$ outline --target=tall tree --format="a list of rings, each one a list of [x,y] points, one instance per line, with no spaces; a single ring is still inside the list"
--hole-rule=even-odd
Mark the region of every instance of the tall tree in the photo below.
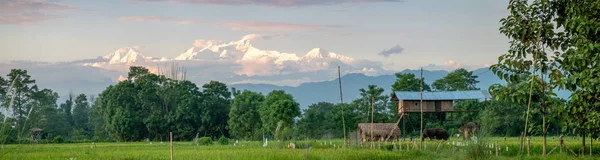
[[[96,98],[90,97],[91,106],[89,114],[89,128],[93,131],[92,136],[92,140],[95,141],[100,141],[105,140],[110,137],[108,137],[108,132],[104,124],[104,119],[102,107],[102,102],[101,97]]]
[[[116,138],[123,141],[138,140],[147,137],[146,127],[143,122],[143,117],[139,115],[141,114],[140,106],[134,101],[137,91],[136,91],[133,83],[129,80],[124,80],[113,86],[109,86],[106,90],[101,93],[102,107],[106,129]]]
[[[32,109],[25,124],[25,127],[21,128],[24,132],[22,132],[22,136],[26,135],[30,132],[26,132],[27,131],[32,128],[39,128],[44,130],[44,135],[40,138],[45,138],[47,134],[66,136],[70,129],[70,125],[61,125],[68,122],[64,119],[62,119],[64,114],[57,113],[53,111],[58,111],[56,103],[59,97],[57,93],[49,89],[42,89],[44,90],[34,92],[32,95],[32,101],[28,104]],[[55,123],[53,124],[47,124],[49,123]]]
[[[392,86],[392,90],[395,91],[420,91],[420,79],[416,77],[415,76],[414,74],[410,73],[396,73],[395,76],[396,76],[396,80]],[[431,89],[429,85],[425,83],[423,83],[423,91],[430,91]],[[422,80],[424,81],[424,77]]]
[[[562,114],[566,121],[579,135],[584,137],[582,140],[582,155],[585,155],[585,136],[590,133],[594,139],[600,130],[600,120],[596,117],[600,117],[600,91],[597,86],[600,86],[600,53],[600,33],[598,29],[600,25],[600,1],[594,0],[579,0],[575,1],[565,0],[554,0],[552,6],[557,15],[556,22],[557,26],[562,28],[564,31],[559,33],[562,38],[558,41],[562,53],[559,67],[564,72],[564,76],[559,77],[567,77],[564,82],[566,89],[572,91],[571,99],[567,106],[562,110]]]
[[[467,70],[463,68],[459,68],[445,76],[444,78],[436,80],[432,85],[436,91],[454,91],[473,90],[477,90],[480,89],[476,87],[476,85],[479,81],[475,80],[479,77],[478,76],[474,76],[472,71],[467,71]]]
[[[89,109],[89,103],[86,95],[84,94],[80,94],[76,97],[75,102],[74,108],[73,110],[73,114],[74,128],[78,130],[82,130],[85,134],[86,137],[91,135],[91,131],[89,127],[88,121]]]
[[[144,75],[146,75],[150,73],[148,69],[144,67],[140,66],[130,66],[128,74],[128,79],[136,79]]]
[[[174,120],[173,124],[178,134],[177,138],[181,140],[186,139],[192,139],[195,135],[199,133],[199,127],[206,124],[201,121],[202,117],[201,116],[204,112],[200,106],[201,94],[198,87],[193,83],[189,81],[185,80],[186,81],[179,81],[175,89],[176,91],[176,109],[174,115]]]
[[[10,84],[7,83],[5,79],[1,76],[0,77],[0,104],[2,103],[6,94],[8,88]]]
[[[362,122],[371,122],[371,118],[373,115],[373,122],[389,122],[390,112],[388,111],[389,107],[389,96],[382,94],[385,90],[382,88],[376,86],[378,85],[368,85],[367,89],[363,88],[359,89],[361,98],[354,100],[360,104],[362,112],[364,113]],[[391,113],[394,114],[396,113]]]
[[[304,136],[315,139],[328,138],[333,138],[328,136],[333,136],[339,135],[343,134],[339,131],[341,127],[338,128],[336,122],[336,118],[340,116],[336,116],[336,109],[334,104],[326,102],[320,102],[315,104],[310,105],[307,109],[305,109],[298,123],[298,128],[299,132],[304,134]]]
[[[201,131],[210,136],[228,136],[229,134],[227,127],[227,122],[231,106],[230,102],[231,98],[231,93],[225,84],[217,81],[211,81],[208,83],[203,85],[202,98],[202,122]]]
[[[500,20],[502,24],[499,30],[510,39],[510,48],[506,54],[502,55],[498,58],[498,63],[490,67],[492,71],[502,79],[509,81],[514,81],[522,74],[527,74],[533,76],[541,72],[542,76],[554,72],[556,69],[553,62],[558,56],[551,57],[552,53],[557,50],[555,28],[553,22],[553,15],[551,6],[547,0],[535,0],[530,2],[527,0],[510,0],[508,7],[510,13],[507,17]],[[525,123],[524,133],[526,136],[530,130],[527,129],[532,102],[530,97],[527,103],[527,108]],[[531,78],[529,90],[529,95],[532,95],[534,80]],[[544,135],[543,156],[546,152],[546,139]],[[561,77],[556,76],[550,76],[550,78],[556,80]],[[541,110],[546,110],[543,104]]]
[[[263,125],[263,133],[269,135],[275,136],[277,132],[276,130],[279,123],[283,124],[282,128],[294,126],[294,118],[300,115],[299,105],[294,99],[292,95],[286,93],[282,90],[274,90],[267,95],[260,108],[259,113],[261,117],[261,121]]]
[[[73,117],[72,115],[72,111],[74,103],[73,97],[75,96],[71,93],[69,93],[68,98],[65,102],[60,104],[60,108],[65,114],[67,118],[68,123],[72,126],[74,125]]]
[[[242,92],[237,94],[234,99],[233,99],[228,121],[230,134],[234,137],[242,139],[256,139],[259,134],[259,130],[262,126],[260,116],[258,111],[261,105],[265,98],[262,94],[246,90]]]
[[[484,102],[487,107],[478,114],[477,117],[478,124],[480,125],[480,130],[484,135],[495,136],[508,136],[510,137],[515,136],[519,136],[522,131],[522,125],[524,122],[524,118],[521,114],[526,111],[525,105],[508,101],[502,101],[492,100]]]
[[[4,97],[4,101],[2,101],[2,105],[8,109],[10,109],[17,122],[17,128],[22,128],[22,124],[24,123],[25,117],[29,112],[33,106],[27,105],[33,101],[33,95],[38,89],[37,85],[35,84],[35,80],[31,79],[26,70],[16,69],[12,69],[8,75],[7,84],[10,85],[14,82],[13,88],[9,91],[7,91]],[[11,100],[14,95],[14,101],[12,104],[12,108],[8,108],[11,104]]]

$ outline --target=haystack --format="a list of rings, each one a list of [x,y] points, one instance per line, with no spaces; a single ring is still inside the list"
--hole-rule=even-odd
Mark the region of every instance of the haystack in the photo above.
[[[371,123],[359,123],[358,126],[357,131],[360,135],[363,142],[368,140],[369,139],[377,141],[380,140],[385,140],[392,130],[393,130],[390,139],[394,139],[399,136],[400,136],[400,130],[396,125],[395,123],[373,123],[372,126],[372,133],[371,130]]]

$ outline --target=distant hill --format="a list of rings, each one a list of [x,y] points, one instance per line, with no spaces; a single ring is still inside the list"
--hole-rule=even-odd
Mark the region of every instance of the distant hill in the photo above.
[[[239,90],[245,89],[257,92],[261,92],[265,95],[272,90],[283,90],[293,95],[300,104],[301,108],[305,108],[314,103],[321,102],[325,102],[340,103],[338,79],[328,81],[304,83],[296,87],[271,85],[265,84],[237,84],[229,86],[234,87]],[[385,89],[385,94],[391,94],[391,85],[395,82],[396,78],[395,75],[367,76],[363,74],[347,74],[341,78],[342,80],[342,86],[344,102],[349,102],[359,97],[359,88],[365,88],[369,85],[373,84]],[[497,83],[505,84],[505,82],[501,80],[496,76],[487,68],[482,68],[473,71],[474,75],[479,75],[478,81],[481,82],[476,86],[487,91],[490,85]],[[423,76],[427,84],[432,84],[435,80],[440,79],[447,75],[450,72],[441,70],[433,71],[423,70]],[[420,72],[419,70],[404,70],[399,73],[411,73],[419,76]]]
[[[267,84],[240,84],[230,85],[230,87],[234,87],[239,90],[245,89],[266,94],[273,90],[283,90],[293,95],[295,99],[299,102],[302,109],[306,108],[313,103],[322,102],[340,103],[338,79],[328,81],[304,83],[296,87],[284,86],[279,86]],[[396,78],[395,75],[367,76],[363,74],[347,74],[341,78],[342,80],[342,86],[344,102],[350,102],[359,97],[359,88],[365,88],[369,85],[373,84],[385,89],[385,94],[391,94],[391,85],[395,82]],[[482,68],[473,70],[473,74],[478,76],[478,82],[477,87],[483,90],[488,90],[489,86],[499,83],[500,84],[506,84],[505,80],[501,80],[488,69],[490,68]],[[435,80],[440,79],[447,75],[450,72],[441,70],[433,71],[423,70],[423,76],[427,84],[432,84]],[[566,99],[571,93],[567,91],[557,91],[558,96]],[[399,73],[412,73],[419,76],[420,72],[419,70],[407,70],[402,71]]]

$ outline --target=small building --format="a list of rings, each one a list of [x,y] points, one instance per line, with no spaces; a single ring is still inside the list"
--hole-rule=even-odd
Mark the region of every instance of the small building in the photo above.
[[[455,112],[463,112],[458,110],[454,110],[454,102],[458,100],[487,100],[492,98],[489,92],[484,90],[472,90],[468,91],[455,91],[433,92],[422,92],[423,109],[423,113],[432,113]],[[421,113],[421,92],[393,92],[391,101],[398,101],[398,114],[401,115],[404,113]]]
[[[400,130],[396,123],[359,123],[357,129],[357,133],[360,137],[361,142],[370,141],[367,139],[371,139],[373,141],[382,141],[386,139],[388,135],[392,132],[390,138],[390,139],[394,139],[399,136],[400,136]],[[372,127],[372,131],[371,133],[371,129]]]

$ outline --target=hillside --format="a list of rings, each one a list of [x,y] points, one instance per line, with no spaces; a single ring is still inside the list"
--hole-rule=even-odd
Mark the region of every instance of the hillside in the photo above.
[[[240,90],[245,89],[266,94],[273,90],[284,90],[293,95],[300,104],[302,109],[311,104],[324,101],[325,102],[339,103],[340,99],[339,94],[339,85],[337,77],[336,79],[328,81],[304,83],[296,87],[270,85],[266,84],[236,84],[230,86]],[[396,79],[395,75],[367,76],[363,74],[353,73],[355,74],[348,74],[342,77],[342,88],[345,102],[349,102],[359,97],[359,89],[364,88],[372,84],[376,85],[385,89],[385,94],[391,94],[391,86]],[[480,83],[478,85],[479,88],[487,90],[489,86],[495,83],[505,83],[487,70],[489,68],[482,68],[473,71],[474,75],[478,75]],[[427,84],[431,84],[436,80],[442,78],[449,73],[446,71],[433,71],[423,70],[423,76]],[[419,70],[404,70],[399,73],[411,73],[419,76]]]

